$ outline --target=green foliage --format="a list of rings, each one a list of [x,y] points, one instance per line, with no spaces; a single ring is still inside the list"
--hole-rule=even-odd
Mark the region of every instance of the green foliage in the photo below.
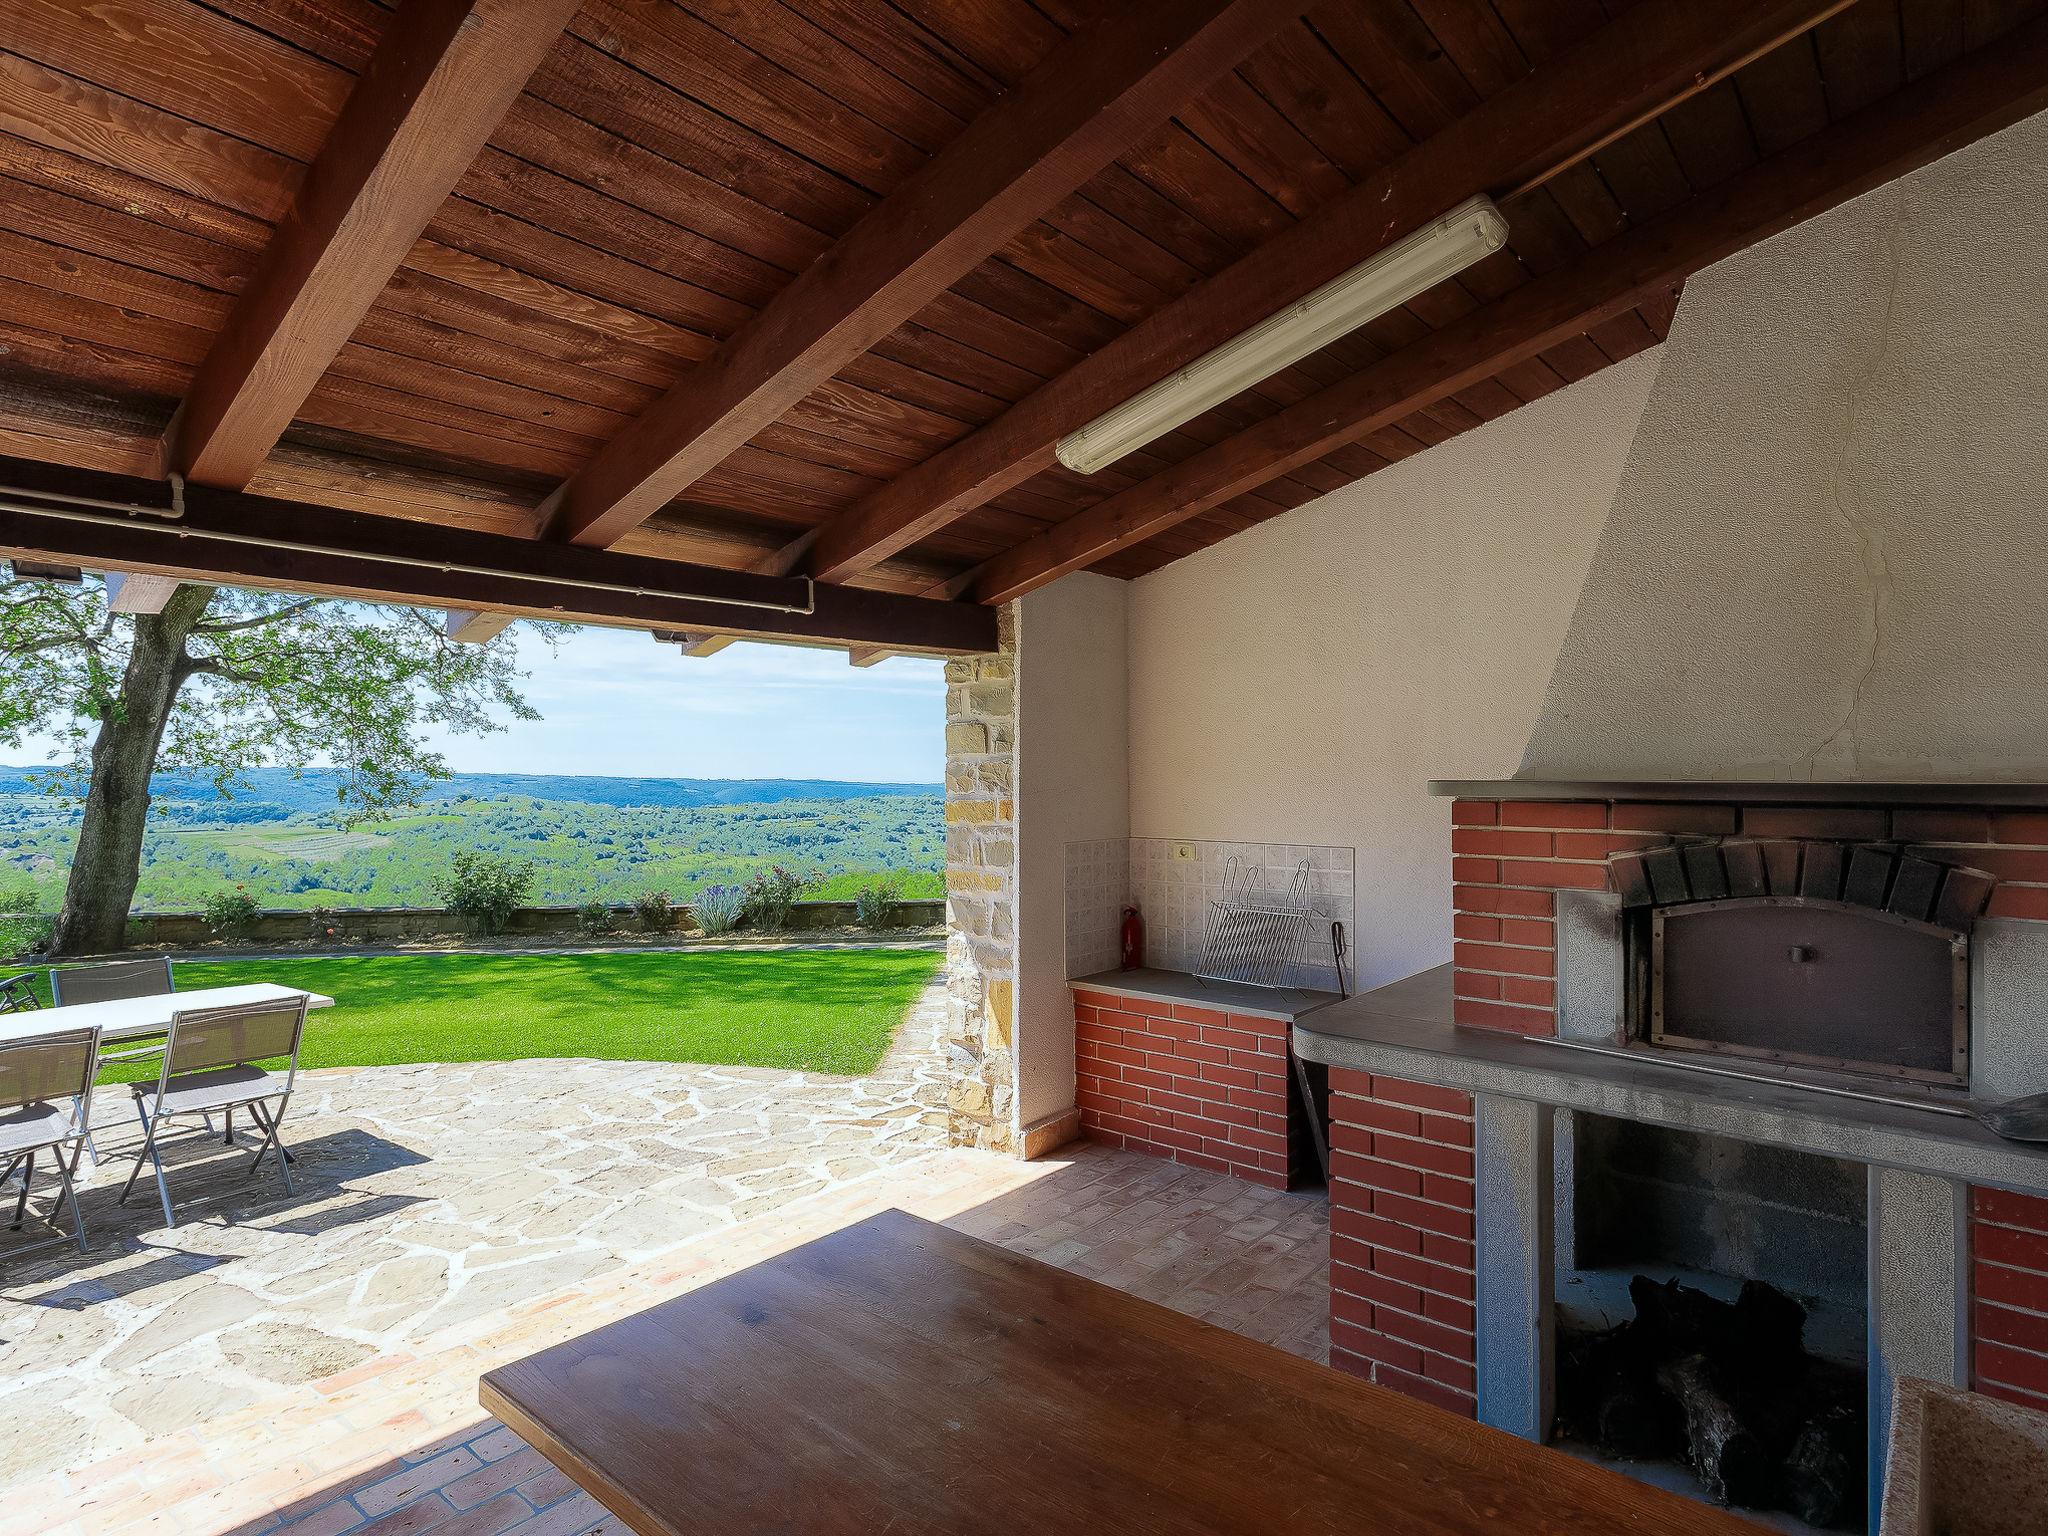
[[[878,873],[899,872],[905,898],[942,896],[944,826],[939,794],[736,803],[626,805],[505,795],[467,796],[471,776],[455,775],[418,811],[352,829],[338,829],[281,775],[258,770],[256,799],[220,800],[206,784],[177,780],[155,790],[136,899],[138,909],[196,912],[214,889],[239,883],[263,892],[266,906],[294,909],[427,906],[437,904],[435,886],[459,850],[534,860],[534,901],[553,905],[601,899],[619,905],[648,890],[666,891],[675,903],[691,902],[710,885],[740,885],[774,862],[827,872],[813,898],[850,901]],[[34,883],[48,912],[61,897],[78,825],[78,808],[34,789],[21,770],[0,769],[0,877]],[[577,781],[553,780],[546,787],[562,794]],[[332,797],[318,774],[306,785]]]
[[[434,612],[220,587],[214,589],[177,665],[179,687],[158,754],[157,767],[190,769],[225,797],[246,787],[248,775],[262,765],[332,765],[328,820],[349,823],[382,818],[417,800],[431,781],[446,775],[445,761],[425,744],[430,730],[479,735],[502,728],[500,717],[539,718],[522,697],[510,633],[483,645],[451,642]],[[91,743],[101,723],[123,710],[122,681],[139,619],[108,612],[103,584],[0,583],[0,745],[19,747],[30,736],[54,737],[68,748],[68,759],[45,775],[46,787],[82,797],[89,779]],[[551,639],[560,627],[540,626]]]
[[[942,900],[945,894],[943,873],[937,869],[912,868],[880,871],[870,870],[843,871],[826,877],[808,893],[810,899],[829,901],[856,901],[861,889],[880,873],[899,881],[898,900]]]
[[[859,926],[870,929],[882,929],[893,925],[895,905],[899,899],[900,882],[894,875],[883,875],[865,883],[857,891],[854,900],[856,921]]]
[[[585,933],[593,936],[615,933],[619,927],[617,913],[608,903],[593,900],[577,907],[576,916],[579,928]]]
[[[791,907],[819,882],[819,873],[801,874],[775,863],[767,869],[756,874],[746,883],[744,906],[746,919],[755,929],[765,932],[782,931],[788,927]]]
[[[700,892],[692,905],[700,930],[707,936],[723,935],[735,929],[744,916],[746,909],[746,893],[741,887],[729,885],[714,885]]]
[[[456,914],[470,919],[483,934],[501,933],[515,909],[527,903],[534,884],[535,866],[531,859],[518,860],[471,850],[456,851],[447,874],[435,882],[435,890],[443,905]]]
[[[40,912],[40,893],[33,881],[18,874],[0,875],[0,962],[30,953],[49,938],[52,919]]]
[[[202,909],[203,920],[209,931],[219,938],[231,939],[244,937],[253,930],[260,908],[257,901],[240,885],[220,891],[208,897]]]
[[[672,899],[666,891],[648,891],[636,895],[632,904],[642,931],[650,933],[667,933],[673,928],[676,916]]]
[[[180,990],[264,981],[331,995],[337,1006],[309,1015],[300,1062],[302,1068],[547,1058],[682,1061],[857,1075],[871,1072],[943,957],[927,949],[878,948],[836,951],[660,951],[538,956],[433,954],[310,959],[273,956],[261,960],[179,964],[174,975]],[[154,1077],[162,1063],[145,1059],[108,1067],[104,1083]],[[36,984],[47,1003],[45,977]]]

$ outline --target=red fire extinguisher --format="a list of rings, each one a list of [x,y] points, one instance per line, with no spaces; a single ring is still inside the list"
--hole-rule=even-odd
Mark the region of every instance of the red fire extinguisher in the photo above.
[[[1127,906],[1123,911],[1121,927],[1121,970],[1128,971],[1142,968],[1144,964],[1144,926],[1141,914],[1135,906]]]

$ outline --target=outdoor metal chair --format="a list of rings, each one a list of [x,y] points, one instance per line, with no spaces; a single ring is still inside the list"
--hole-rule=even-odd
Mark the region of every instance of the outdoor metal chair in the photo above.
[[[170,957],[121,961],[49,971],[51,991],[56,1006],[64,1006],[168,994],[174,991]]]
[[[20,1172],[21,1186],[11,1225],[18,1232],[24,1222],[39,1153],[47,1151],[62,1187],[48,1217],[53,1228],[67,1200],[73,1211],[73,1237],[57,1236],[10,1250],[21,1254],[74,1239],[81,1253],[86,1249],[86,1231],[71,1175],[88,1121],[99,1039],[97,1027],[86,1027],[19,1041],[0,1043],[0,1158],[7,1162],[0,1183]],[[67,1142],[73,1146],[69,1163],[64,1155]]]
[[[167,1226],[176,1226],[159,1144],[166,1125],[177,1118],[245,1107],[264,1134],[247,1172],[253,1177],[269,1150],[276,1149],[285,1192],[295,1194],[290,1170],[291,1158],[279,1139],[279,1127],[294,1085],[307,1005],[304,995],[288,1000],[175,1013],[163,1050],[163,1063],[157,1082],[131,1085],[145,1140],[117,1203],[125,1203],[145,1162],[152,1163]],[[281,1074],[261,1065],[272,1060],[286,1063]]]
[[[174,990],[171,958],[167,955],[155,958],[113,962],[49,971],[51,994],[56,1007],[172,994]],[[164,1048],[153,1043],[133,1048],[103,1052],[101,1064],[153,1057]],[[96,1143],[88,1132],[84,1148],[97,1168],[100,1159]],[[232,1142],[232,1120],[230,1115],[225,1138]],[[211,1116],[205,1118],[206,1129],[212,1130]]]
[[[41,1008],[40,999],[34,989],[32,973],[17,973],[0,980],[0,1014],[31,1011]]]

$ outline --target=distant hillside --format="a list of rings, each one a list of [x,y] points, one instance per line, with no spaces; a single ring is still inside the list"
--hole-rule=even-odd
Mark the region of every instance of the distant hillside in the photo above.
[[[943,787],[937,783],[884,784],[825,780],[777,779],[738,780],[507,774],[456,774],[433,785],[425,796],[428,803],[513,797],[623,807],[690,807],[777,803],[791,800],[828,801],[939,794]],[[331,812],[336,803],[337,774],[316,769],[297,776],[284,769],[257,769],[246,775],[247,785],[224,806],[209,781],[199,774],[161,773],[152,779],[152,799],[161,803],[195,802],[221,808],[224,820],[268,820]],[[0,795],[40,793],[30,778],[37,769],[0,765]]]
[[[262,770],[233,800],[224,800],[198,775],[166,774],[156,778],[136,900],[142,908],[195,910],[210,896],[239,886],[266,907],[430,906],[457,853],[471,849],[535,864],[534,899],[545,902],[625,901],[658,889],[684,900],[711,884],[741,884],[775,862],[823,877],[819,894],[846,899],[879,873],[893,873],[905,895],[941,895],[944,841],[943,792],[938,784],[876,784],[782,779],[715,780],[490,774],[459,774],[433,788],[425,805],[349,829],[334,825],[335,775]],[[38,790],[25,768],[0,768],[0,896],[19,906],[25,882],[44,911],[56,907],[75,844],[80,808]]]

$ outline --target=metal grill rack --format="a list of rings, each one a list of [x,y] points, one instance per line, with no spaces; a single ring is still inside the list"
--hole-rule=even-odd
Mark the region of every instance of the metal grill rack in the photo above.
[[[1284,894],[1270,892],[1258,874],[1234,856],[1226,864],[1221,895],[1210,903],[1203,951],[1195,974],[1203,978],[1267,987],[1289,986],[1289,968],[1305,955],[1318,919],[1313,904],[1310,864],[1305,860],[1297,867]]]

